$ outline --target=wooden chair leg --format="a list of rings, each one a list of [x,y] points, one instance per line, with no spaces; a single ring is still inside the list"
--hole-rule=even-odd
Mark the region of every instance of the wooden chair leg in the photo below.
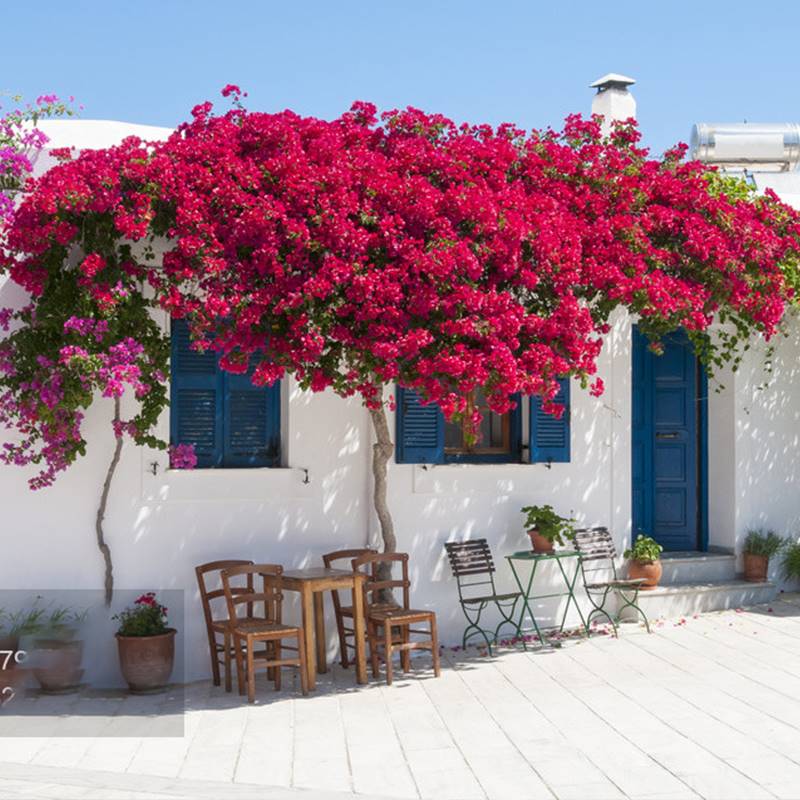
[[[410,650],[404,648],[401,652],[401,670],[406,674],[410,672],[410,668],[411,657]],[[404,625],[402,628],[402,643],[405,645],[409,644],[410,640],[410,626]]]
[[[226,631],[224,635],[224,658],[225,680],[225,692],[232,692],[232,674],[231,651],[232,643],[230,634]]]
[[[338,634],[340,650],[340,662],[343,668],[349,668],[349,661],[346,635],[344,627],[344,620],[340,612],[336,614],[336,622]]]
[[[247,694],[249,703],[255,703],[255,679],[254,656],[254,642],[251,636],[247,636]]]
[[[273,666],[273,678],[275,691],[280,691],[282,683],[282,670],[280,666]],[[280,660],[281,658],[282,644],[280,639],[274,641],[274,652],[276,660]]]
[[[243,659],[241,638],[237,636],[234,636],[234,653],[236,661],[237,673],[237,683],[239,695],[245,695],[245,676]]]
[[[376,627],[372,622],[368,626],[368,639],[370,654],[372,673],[374,678],[379,678],[379,673],[378,646],[377,641],[377,632]]]
[[[220,677],[219,664],[217,648],[216,633],[210,633],[210,643],[209,641],[212,666],[212,673],[213,685],[219,686],[221,682]]]
[[[390,621],[386,621],[384,627],[385,656],[386,668],[386,679],[387,685],[391,685],[393,680],[392,645],[392,626]]]
[[[302,632],[298,637],[298,653],[300,664],[300,681],[302,694],[307,697],[308,693],[308,687],[306,657],[304,637],[303,638]]]
[[[432,647],[432,655],[434,675],[438,678],[440,675],[440,657],[438,637],[437,620],[435,614],[432,614],[430,620],[431,639]]]

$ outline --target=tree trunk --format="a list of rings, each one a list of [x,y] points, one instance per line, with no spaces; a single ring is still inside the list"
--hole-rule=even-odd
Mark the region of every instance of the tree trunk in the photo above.
[[[116,425],[115,434],[116,440],[113,455],[106,474],[96,518],[96,529],[97,545],[104,559],[105,575],[104,587],[105,591],[105,605],[110,607],[113,594],[113,568],[110,549],[105,540],[103,525],[111,484],[121,455],[122,445],[122,437],[116,434]],[[114,406],[114,422],[118,423],[120,419],[120,399],[115,397]]]
[[[372,470],[373,474],[373,495],[374,505],[380,525],[383,542],[383,553],[396,553],[397,543],[393,521],[387,499],[388,463],[394,453],[394,446],[390,436],[389,427],[384,408],[383,406],[377,409],[369,409],[377,440],[373,446]],[[377,575],[378,581],[392,580],[392,563],[383,563],[378,565]],[[390,587],[377,592],[379,602],[398,605]]]
[[[384,409],[382,405],[379,409],[369,409],[376,436],[376,442],[373,446],[372,470],[374,482],[373,493],[374,505],[380,525],[385,553],[395,553],[397,544],[393,521],[387,499],[387,487],[388,463],[394,453],[394,446],[390,436],[389,427]]]

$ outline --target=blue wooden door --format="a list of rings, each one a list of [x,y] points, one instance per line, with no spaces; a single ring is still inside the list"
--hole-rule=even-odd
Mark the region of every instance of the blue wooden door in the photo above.
[[[657,356],[648,348],[648,340],[634,328],[633,339],[632,479],[633,485],[633,527],[634,537],[641,532],[651,536],[668,551],[697,550],[700,546],[699,437],[698,369],[696,359],[684,331],[664,337],[664,355]]]

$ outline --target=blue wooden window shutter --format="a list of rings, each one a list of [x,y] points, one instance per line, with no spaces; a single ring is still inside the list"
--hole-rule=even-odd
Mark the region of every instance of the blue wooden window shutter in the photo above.
[[[190,444],[194,446],[199,467],[221,466],[223,456],[222,419],[223,374],[217,367],[217,357],[214,351],[200,353],[192,349],[188,325],[182,320],[173,320],[171,343],[171,440],[173,444]]]
[[[534,396],[530,397],[530,428],[529,449],[531,462],[570,462],[570,447],[571,431],[570,418],[571,414],[570,401],[570,378],[561,378],[559,382],[559,391],[554,400],[565,407],[561,419],[557,419],[553,416],[542,411],[541,404],[541,398]]]
[[[419,396],[412,390],[403,388],[398,386],[396,396],[396,463],[442,463],[444,459],[444,420],[442,410],[435,404],[421,405]]]
[[[172,320],[170,439],[173,444],[194,444],[198,467],[278,467],[280,460],[280,383],[268,387],[252,386],[249,374],[233,374],[220,369],[215,351],[200,353],[192,349],[188,325],[182,320]]]
[[[279,425],[280,391],[278,382],[270,387],[255,387],[251,382],[249,374],[224,373],[226,388],[224,395],[224,466],[277,466],[280,458]]]

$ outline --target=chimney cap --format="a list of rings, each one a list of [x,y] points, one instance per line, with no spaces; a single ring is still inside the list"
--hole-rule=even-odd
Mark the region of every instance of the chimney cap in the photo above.
[[[616,73],[609,73],[590,83],[590,88],[596,88],[599,93],[612,88],[625,90],[628,86],[633,85],[636,81],[632,78]]]

